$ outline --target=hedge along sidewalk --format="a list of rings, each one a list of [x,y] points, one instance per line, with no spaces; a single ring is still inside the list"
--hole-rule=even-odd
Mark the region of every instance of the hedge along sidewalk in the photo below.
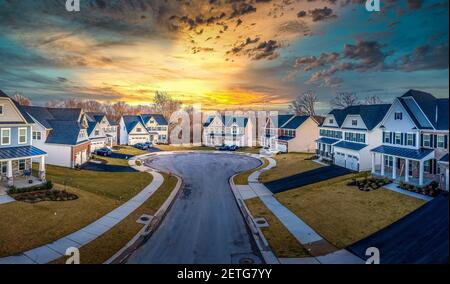
[[[85,227],[69,235],[59,239],[54,242],[29,250],[18,255],[0,258],[0,264],[43,264],[51,262],[64,256],[67,248],[72,247],[79,248],[91,242],[111,229],[143,204],[162,184],[164,180],[160,173],[152,171],[148,171],[153,177],[152,182],[147,186],[137,195],[122,205],[96,221]]]

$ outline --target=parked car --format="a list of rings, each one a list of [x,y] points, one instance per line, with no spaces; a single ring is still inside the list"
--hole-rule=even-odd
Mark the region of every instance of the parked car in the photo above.
[[[112,153],[111,149],[105,147],[105,148],[96,149],[95,152],[96,155],[103,156],[108,157],[106,156],[111,156],[112,154]]]
[[[239,149],[239,147],[235,145],[233,145],[229,147],[229,151],[235,151]]]
[[[230,147],[225,145],[221,146],[217,149],[220,151],[229,151]]]
[[[136,148],[142,150],[148,150],[149,148],[149,146],[147,144],[143,143],[138,143],[133,146]]]

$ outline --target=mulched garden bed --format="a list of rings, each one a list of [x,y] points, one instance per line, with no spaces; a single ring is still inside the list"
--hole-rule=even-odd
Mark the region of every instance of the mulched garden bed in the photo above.
[[[46,201],[69,201],[78,199],[78,196],[72,193],[70,193],[64,190],[56,190],[53,189],[49,190],[42,190],[31,192],[21,193],[11,196],[18,201],[21,201],[29,203],[34,203]]]
[[[359,188],[359,190],[368,192],[369,191],[378,189],[392,182],[388,179],[387,178],[379,179],[381,178],[376,178],[370,177],[372,178],[366,178],[362,180],[353,179],[350,183],[347,184],[350,186],[355,186]]]
[[[433,181],[432,183],[424,187],[419,187],[402,182],[398,185],[398,188],[425,195],[429,196],[434,197],[438,196],[441,192],[438,188],[438,184],[437,183]]]

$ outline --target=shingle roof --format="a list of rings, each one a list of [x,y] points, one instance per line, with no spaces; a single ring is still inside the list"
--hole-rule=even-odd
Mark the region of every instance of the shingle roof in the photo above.
[[[7,159],[14,159],[19,158],[34,157],[44,155],[48,154],[47,153],[33,146],[23,146],[19,147],[16,147],[0,148],[0,160]]]
[[[47,138],[46,143],[70,145],[76,145],[77,143],[79,133],[82,127],[78,120],[81,114],[81,109],[52,108],[32,106],[27,106],[23,109],[43,126],[48,129],[51,129],[50,133]]]
[[[278,140],[287,141],[294,139],[294,137],[288,136],[281,136],[277,138]]]
[[[239,126],[237,127],[246,127],[248,122],[248,118],[247,117],[239,116],[226,116],[225,119],[225,125],[226,127],[230,127],[233,123],[235,123]]]
[[[375,152],[394,156],[412,159],[416,160],[420,160],[424,158],[434,151],[431,149],[417,149],[419,150],[398,147],[388,146],[383,145],[378,147],[371,150],[373,152]]]
[[[159,125],[167,126],[168,125],[167,121],[164,117],[163,115],[159,114],[142,114],[141,116],[145,126],[145,124],[147,124],[150,119],[151,118],[153,117],[154,119],[158,124]]]
[[[276,116],[271,116],[270,119],[271,119],[271,127],[278,128],[285,124],[288,120],[294,116],[293,114],[280,114]],[[274,120],[275,117],[277,117],[277,122],[275,123]],[[272,124],[278,124],[276,125],[272,125]]]
[[[448,163],[449,159],[448,161],[449,156],[447,153],[446,155],[442,157],[439,161],[439,162],[443,162]]]
[[[350,106],[344,109],[336,109],[330,112],[330,114],[333,114],[340,128],[345,120],[348,115],[360,115],[362,119],[368,130],[371,130],[379,124],[383,119],[385,115],[389,109],[391,105],[389,104],[377,104],[373,105],[360,105]]]
[[[421,116],[423,116],[419,111],[415,109],[413,105],[408,104],[406,100],[408,98],[413,98],[428,120],[436,130],[448,130],[449,98],[436,98],[431,94],[424,92],[416,90],[410,90],[400,97],[399,100],[405,108],[412,118],[417,126],[424,129],[431,128],[426,125],[428,124],[423,122]]]
[[[296,129],[306,121],[309,117],[310,116],[296,116],[280,127],[283,129]]]
[[[340,142],[334,145],[334,147],[336,147],[353,150],[358,151],[368,146],[369,145],[364,144],[351,142],[347,141],[340,141]]]
[[[330,138],[322,137],[317,140],[316,141],[316,142],[332,145],[340,141],[339,139]]]

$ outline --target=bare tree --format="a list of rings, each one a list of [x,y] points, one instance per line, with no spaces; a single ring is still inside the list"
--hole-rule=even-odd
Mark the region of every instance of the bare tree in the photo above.
[[[374,95],[375,96],[367,96],[365,99],[365,104],[367,105],[382,104],[383,102],[378,96]]]
[[[171,98],[167,93],[158,91],[155,93],[154,102],[154,107],[156,112],[162,114],[166,119],[170,119],[171,114],[180,109],[182,103],[178,101]]]
[[[24,106],[28,106],[31,105],[31,99],[27,98],[20,94],[21,93],[16,92],[14,96],[11,98],[15,101],[20,105]]]
[[[297,115],[304,115],[315,116],[315,104],[317,100],[316,94],[312,91],[308,91],[298,96],[297,96],[295,100],[291,102],[290,107]]]
[[[330,102],[333,107],[338,108],[346,108],[346,107],[360,104],[360,103],[354,92],[338,92]]]

